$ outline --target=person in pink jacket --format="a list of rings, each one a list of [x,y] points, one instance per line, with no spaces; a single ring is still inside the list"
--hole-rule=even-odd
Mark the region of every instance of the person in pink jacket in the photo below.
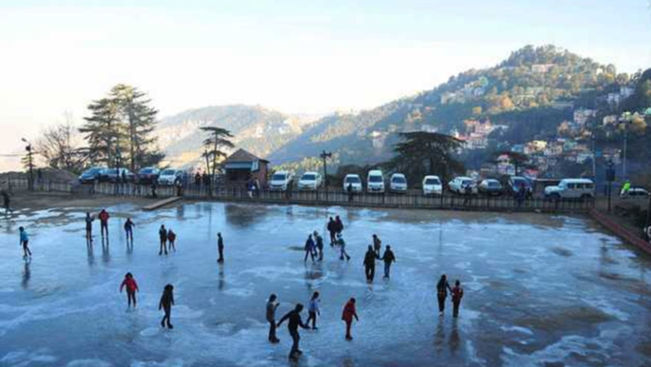
[[[132,303],[134,308],[136,307],[136,299],[135,294],[139,289],[137,283],[133,277],[132,273],[128,272],[125,277],[120,287],[120,294],[126,286],[128,301],[128,308],[130,308]]]

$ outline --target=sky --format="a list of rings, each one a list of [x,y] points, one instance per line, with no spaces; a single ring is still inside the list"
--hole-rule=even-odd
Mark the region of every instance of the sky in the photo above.
[[[142,0],[138,1],[62,1],[0,0],[0,128],[0,171],[9,164],[7,154],[23,151],[20,138],[35,139],[46,126],[63,121],[67,112],[80,124],[91,100],[101,98],[116,83],[129,83],[148,93],[162,117],[190,108],[237,103],[259,105],[289,113],[322,114],[334,111],[368,109],[397,98],[430,89],[465,69],[491,67],[525,44],[553,44],[605,64],[613,63],[619,71],[630,72],[651,67],[651,0],[627,0],[451,1],[447,0],[355,1],[326,0],[294,1],[191,1]]]

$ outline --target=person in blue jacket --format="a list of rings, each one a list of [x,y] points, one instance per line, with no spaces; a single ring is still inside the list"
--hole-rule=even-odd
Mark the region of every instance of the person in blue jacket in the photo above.
[[[22,246],[24,254],[23,258],[27,259],[28,255],[31,259],[32,254],[30,250],[28,245],[29,241],[29,237],[27,233],[24,228],[23,226],[19,227],[20,241],[20,245]]]

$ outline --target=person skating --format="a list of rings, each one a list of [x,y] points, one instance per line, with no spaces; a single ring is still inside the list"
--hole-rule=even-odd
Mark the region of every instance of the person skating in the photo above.
[[[384,278],[390,278],[390,270],[392,263],[396,261],[395,256],[392,250],[390,245],[385,246],[385,251],[382,257],[382,259],[384,262]]]
[[[382,242],[379,237],[375,234],[372,235],[373,244],[373,248],[376,254],[376,256],[379,260],[381,253],[381,249],[382,245],[381,244]]]
[[[337,234],[337,243],[340,247],[340,260],[344,260],[344,256],[345,257],[347,261],[351,258],[346,251],[345,246],[346,248],[346,244],[341,234]]]
[[[316,324],[317,316],[320,316],[320,310],[319,305],[320,301],[319,296],[320,295],[318,291],[313,293],[313,294],[309,302],[308,307],[308,312],[309,316],[305,324],[309,326],[311,320],[312,323],[312,329],[315,330],[317,329]]]
[[[336,236],[336,223],[332,217],[329,217],[329,220],[327,225],[327,229],[330,235],[330,243],[331,247],[335,245],[337,241]]]
[[[455,285],[452,289],[451,292],[451,297],[453,305],[453,317],[458,317],[460,303],[463,296],[463,288],[461,288],[459,279],[455,281]]]
[[[223,263],[224,261],[223,253],[224,247],[223,237],[222,237],[221,233],[219,233],[217,234],[218,240],[218,257],[219,255],[217,262],[219,263]]]
[[[160,244],[159,255],[162,255],[163,251],[166,255],[168,254],[167,247],[167,231],[164,225],[161,225],[161,226],[159,230],[159,234]]]
[[[443,315],[445,303],[445,298],[446,300],[448,290],[452,291],[452,290],[448,282],[445,274],[442,274],[439,281],[437,284],[437,294],[439,310],[440,315]]]
[[[335,230],[337,234],[341,234],[343,232],[344,226],[342,221],[339,216],[336,216],[335,219]]]
[[[316,244],[316,248],[318,252],[318,257],[319,261],[323,261],[323,251],[324,245],[322,236],[319,235],[317,231],[314,231],[313,236],[314,234],[314,239]]]
[[[374,278],[375,268],[376,255],[371,245],[370,244],[364,258],[363,264],[365,268],[365,270],[366,278],[368,282],[372,282]]]
[[[28,256],[31,258],[32,254],[31,250],[29,248],[29,237],[27,233],[24,228],[23,226],[19,227],[19,237],[20,245],[22,246],[24,255],[23,258],[27,260]]]
[[[174,304],[173,287],[171,284],[167,284],[164,288],[164,290],[159,303],[159,310],[163,309],[164,313],[164,317],[161,321],[161,328],[166,326],[170,329],[174,328],[171,323],[171,308]]]
[[[128,308],[130,308],[132,304],[135,309],[136,305],[136,299],[135,294],[139,289],[137,283],[133,277],[132,273],[128,272],[125,277],[120,287],[120,294],[126,286],[126,290],[128,301]]]
[[[269,333],[268,338],[269,342],[274,344],[280,341],[276,336],[276,331],[275,312],[279,305],[277,301],[277,297],[275,294],[271,294],[266,305],[266,319],[269,323]]]
[[[7,215],[10,213],[8,212],[13,212],[10,207],[10,196],[8,192],[2,189],[1,194],[3,198],[3,206],[5,211],[5,215]]]
[[[133,243],[133,228],[135,225],[131,218],[127,218],[126,223],[125,221],[124,227],[127,243],[129,242]]]
[[[88,212],[87,211],[85,219],[86,229],[86,238],[88,243],[92,243],[93,242],[92,233],[92,224],[95,218]]]
[[[289,354],[289,359],[296,359],[302,352],[299,348],[300,336],[298,332],[298,328],[299,326],[304,329],[310,329],[303,322],[300,314],[304,308],[302,304],[298,303],[293,310],[289,312],[282,317],[277,324],[277,327],[280,327],[285,320],[288,320],[288,330],[293,342],[292,347]]]
[[[313,263],[315,262],[315,258],[314,253],[315,244],[312,238],[312,235],[310,234],[307,239],[304,247],[305,253],[304,262],[306,262],[308,257],[309,256],[310,256]]]
[[[342,320],[345,321],[346,327],[346,334],[345,336],[346,340],[352,340],[353,338],[351,334],[351,330],[353,319],[353,317],[356,321],[360,321],[356,312],[356,305],[355,307],[356,302],[355,298],[350,298],[348,302],[345,305],[342,314]]]
[[[175,241],[177,237],[176,233],[171,229],[169,229],[167,234],[168,246],[169,250],[175,252],[176,250],[175,245]]]
[[[100,221],[101,236],[104,237],[108,237],[108,221],[110,217],[109,213],[104,209],[102,209],[98,215],[98,217]]]

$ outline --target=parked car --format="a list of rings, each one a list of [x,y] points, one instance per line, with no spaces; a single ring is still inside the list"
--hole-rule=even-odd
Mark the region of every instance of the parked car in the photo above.
[[[367,177],[367,193],[384,193],[385,191],[384,178],[383,174],[381,170],[369,170]]]
[[[184,171],[175,169],[168,168],[160,172],[157,180],[159,185],[175,185],[179,182],[183,182]]]
[[[293,178],[293,174],[288,171],[276,171],[271,177],[269,184],[269,189],[272,191],[286,191],[292,183]]]
[[[101,178],[102,174],[105,169],[106,168],[100,167],[92,167],[82,172],[82,173],[78,178],[79,182],[82,183],[88,183],[99,182]]]
[[[160,173],[159,169],[158,169],[154,167],[144,167],[139,170],[137,176],[138,174],[138,183],[145,184],[150,184],[154,182],[154,181],[158,179]]]
[[[431,195],[442,195],[443,190],[442,183],[439,177],[435,175],[428,175],[423,178],[422,186],[423,194],[426,196]]]
[[[516,195],[519,191],[521,186],[524,185],[526,192],[526,196],[532,196],[533,192],[533,189],[530,181],[524,177],[520,176],[510,176],[507,182],[508,190],[511,195]]]
[[[390,191],[392,192],[399,193],[406,193],[408,188],[407,183],[407,181],[405,175],[401,173],[395,173],[393,174],[392,174],[389,180],[390,187]]]
[[[623,196],[628,197],[647,197],[650,195],[649,191],[642,187],[630,187],[626,195]]]
[[[134,174],[129,170],[125,168],[119,168],[121,169],[113,168],[103,170],[100,179],[101,181],[110,182],[124,182],[123,179],[126,179],[126,182],[131,182],[134,178]]]
[[[503,191],[502,184],[496,179],[483,179],[478,186],[478,192],[488,195],[501,195]]]
[[[595,186],[592,180],[579,178],[562,179],[557,186],[547,186],[544,191],[545,197],[555,199],[580,199],[593,198]]]
[[[466,194],[466,187],[470,185],[471,193],[477,193],[477,187],[475,181],[468,177],[464,176],[460,176],[455,178],[448,183],[448,187],[451,192],[463,195]]]
[[[298,190],[317,190],[321,186],[322,182],[322,176],[317,172],[312,171],[308,171],[303,174],[300,178],[298,182]]]
[[[352,192],[356,192],[357,193],[362,192],[362,181],[359,175],[357,174],[348,174],[344,177],[343,184],[343,188],[344,192],[348,192],[348,186],[350,185]]]

